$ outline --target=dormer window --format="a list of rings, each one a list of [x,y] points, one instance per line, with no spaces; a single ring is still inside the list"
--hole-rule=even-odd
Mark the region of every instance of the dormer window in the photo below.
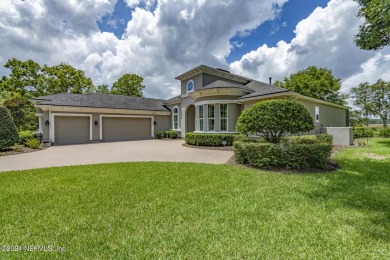
[[[194,90],[194,82],[195,81],[192,80],[188,81],[187,86],[187,93],[195,91]]]

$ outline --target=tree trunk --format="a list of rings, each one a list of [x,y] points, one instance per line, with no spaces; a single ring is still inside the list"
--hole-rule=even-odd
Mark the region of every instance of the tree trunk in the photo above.
[[[386,128],[387,128],[387,117],[381,117],[381,118],[383,122],[383,127]]]

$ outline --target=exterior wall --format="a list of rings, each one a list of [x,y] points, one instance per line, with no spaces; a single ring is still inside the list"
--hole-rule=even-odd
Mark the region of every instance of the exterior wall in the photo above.
[[[43,111],[43,124],[42,128],[43,132],[43,139],[41,140],[47,140],[51,139],[49,137],[49,125],[48,127],[45,123],[46,121],[50,121],[49,118],[49,112],[47,111]]]
[[[312,102],[304,100],[296,100],[300,103],[306,107],[314,120],[315,124],[315,128],[313,133],[317,134],[321,134],[321,127],[347,127],[346,116],[346,109],[342,109],[322,104]],[[315,122],[315,107],[319,107],[319,122]]]
[[[333,136],[333,145],[341,145],[346,146],[353,145],[353,131],[352,127],[328,127],[324,128],[321,128],[321,133],[325,134],[329,134]]]
[[[195,91],[202,88],[203,87],[202,78],[203,74],[199,74],[197,75],[196,75],[183,81],[181,81],[181,95],[183,95],[187,94],[187,83],[191,80],[195,81],[194,82],[194,91]]]
[[[242,106],[238,104],[228,104],[228,131],[231,132],[236,132],[235,130],[238,117],[239,117],[242,111]]]
[[[154,117],[154,122],[155,120],[156,124],[154,127],[154,135],[156,135],[157,131],[164,131],[172,128],[171,120],[171,116],[161,116],[159,115]]]

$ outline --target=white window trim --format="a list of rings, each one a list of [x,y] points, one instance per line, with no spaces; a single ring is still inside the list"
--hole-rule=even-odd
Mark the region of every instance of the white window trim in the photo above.
[[[180,111],[178,106],[174,106],[172,110],[172,129],[174,130],[181,131],[180,128]],[[176,114],[174,112],[175,108],[176,108],[178,112],[177,111],[178,121],[178,127],[176,130],[175,127],[174,117]]]
[[[186,85],[186,93],[189,93],[194,92],[195,86],[194,81],[193,80],[189,80]],[[188,86],[190,82],[191,84],[191,81],[193,85],[193,89],[192,90],[188,90]]]
[[[207,106],[207,132],[216,132],[215,125],[215,106],[217,105],[213,104],[209,104]],[[210,118],[209,115],[209,106],[211,106],[212,105],[214,108],[214,117]],[[210,130],[209,120],[214,120],[214,130]]]
[[[315,122],[318,122],[316,123],[320,122],[320,109],[317,105],[315,108]],[[318,115],[318,120],[317,118]]]
[[[220,130],[219,128],[220,132],[226,133],[227,131],[228,133],[229,128],[228,125],[229,127],[228,115],[229,105],[226,103],[220,103],[219,106],[219,111],[220,113],[219,118],[220,122],[219,126],[220,124]],[[222,118],[221,115],[221,105],[226,105],[226,118]],[[226,119],[226,130],[224,131],[221,130],[221,124],[222,126],[221,121],[222,119]]]
[[[199,106],[196,106],[196,131],[194,132],[202,132],[203,134],[205,127],[205,122],[204,124],[205,118],[205,114],[203,105]],[[199,108],[202,107],[202,116],[204,117],[200,118]],[[203,122],[203,130],[200,129],[200,123],[201,119]]]
[[[68,116],[77,117],[89,117],[90,119],[90,140],[91,142],[93,140],[92,135],[92,114],[82,114],[64,113],[52,113],[50,110],[49,113],[49,138],[53,144],[54,142],[55,144],[55,117],[57,116],[70,117]]]
[[[103,138],[103,117],[120,118],[150,118],[151,120],[151,138],[154,138],[154,115],[152,116],[141,116],[123,115],[112,115],[106,114],[108,115],[100,115],[99,118],[99,138],[102,142]]]

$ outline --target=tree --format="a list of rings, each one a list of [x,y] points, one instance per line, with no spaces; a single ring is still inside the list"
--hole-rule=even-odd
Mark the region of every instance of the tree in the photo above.
[[[3,149],[11,146],[17,142],[18,140],[18,133],[14,123],[13,122],[8,110],[4,107],[0,107],[0,149]]]
[[[362,112],[359,110],[351,110],[349,116],[349,122],[351,127],[361,126],[368,125],[369,123],[369,119],[367,116],[363,116]]]
[[[361,109],[364,114],[369,115],[378,116],[382,119],[383,127],[387,127],[387,119],[389,119],[390,113],[390,82],[386,82],[380,79],[377,82],[371,85],[368,82],[360,84],[358,88],[352,88],[351,92],[353,100],[353,104]]]
[[[307,109],[301,104],[292,101],[284,100],[272,100],[258,103],[243,111],[237,121],[236,130],[242,134],[246,135],[251,134],[259,135],[267,141],[273,143],[279,143],[282,136],[289,134],[299,134],[310,131],[314,129],[314,124],[313,119]]]
[[[358,47],[365,50],[378,50],[386,46],[390,45],[390,0],[354,0],[359,3],[360,7],[358,14],[359,17],[363,17],[365,19],[365,23],[361,25],[358,33],[355,37],[355,42]]]
[[[25,123],[27,115],[29,111],[29,103],[27,99],[28,98],[22,97],[20,93],[13,93],[12,96],[5,100],[4,100],[3,104],[8,110],[9,111],[14,123],[19,131],[20,131],[22,127]]]
[[[142,77],[137,75],[138,74],[126,74],[121,77],[114,83],[112,88],[111,91],[112,94],[130,96],[142,97],[143,96],[142,91],[145,87],[145,86],[141,84],[143,83],[143,79]]]
[[[9,77],[3,76],[0,82],[0,88],[1,92],[5,91],[14,92],[18,92],[23,96],[27,96],[29,97],[34,96],[38,96],[41,94],[40,85],[41,69],[40,65],[34,61],[30,60],[25,61],[21,61],[14,58],[8,60],[4,66],[6,68],[11,70]]]
[[[306,69],[298,72],[294,74],[291,74],[289,78],[285,78],[283,82],[277,81],[275,83],[276,86],[282,87],[301,94],[307,96],[319,99],[344,105],[346,102],[347,95],[343,94],[339,92],[341,87],[341,80],[334,77],[331,70],[324,68],[318,68],[314,66],[311,66]]]
[[[50,67],[45,64],[42,70],[44,75],[44,95],[59,93],[70,93],[77,94],[90,93],[94,91],[94,86],[92,81],[90,78],[86,77],[84,71],[78,70],[71,66],[66,64],[61,64],[59,65]]]
[[[96,93],[107,94],[111,93],[110,92],[108,88],[108,85],[100,85],[96,87]]]

